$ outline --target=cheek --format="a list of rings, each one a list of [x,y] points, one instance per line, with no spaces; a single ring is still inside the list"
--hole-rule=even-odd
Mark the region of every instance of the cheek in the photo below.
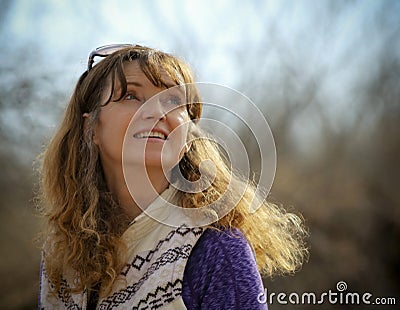
[[[182,149],[186,143],[188,139],[188,133],[189,127],[187,123],[183,122],[184,123],[179,123],[175,128],[173,132],[173,139],[175,147],[176,148],[180,147],[178,148]]]
[[[180,134],[185,135],[185,139],[186,138],[189,126],[190,119],[186,111],[184,113],[183,111],[178,113],[171,119],[171,125],[172,129],[178,131]]]
[[[131,119],[131,116],[123,115],[110,115],[107,113],[102,114],[104,115],[100,115],[98,123],[95,132],[93,140],[98,146],[102,157],[106,156],[119,160],[121,156],[122,152],[123,141]]]
[[[180,161],[187,150],[188,135],[190,122],[190,118],[188,117],[183,116],[179,118],[178,117],[176,124],[174,132],[175,134],[175,139],[174,148],[178,155],[178,161]]]

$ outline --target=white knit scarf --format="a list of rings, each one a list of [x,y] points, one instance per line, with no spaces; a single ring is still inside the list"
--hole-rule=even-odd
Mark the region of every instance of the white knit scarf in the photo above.
[[[122,271],[120,279],[114,283],[111,294],[104,298],[100,299],[97,308],[101,310],[110,309],[186,309],[182,299],[182,287],[184,270],[192,249],[203,232],[202,227],[189,228],[194,226],[191,220],[178,208],[166,208],[164,199],[171,202],[176,191],[171,186],[147,208],[145,213],[138,216],[129,227],[122,237],[128,246],[128,262]],[[69,287],[75,279],[72,272],[66,270],[63,275],[63,281],[59,292],[55,294],[51,292],[52,285],[47,278],[45,266],[42,267],[40,305],[41,309],[87,309],[87,295],[86,291],[79,294],[69,294],[63,296],[62,291]],[[161,223],[156,220],[179,223],[179,227],[172,227]]]

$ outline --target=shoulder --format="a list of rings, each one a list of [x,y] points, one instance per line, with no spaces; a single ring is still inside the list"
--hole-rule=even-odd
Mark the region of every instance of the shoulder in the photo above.
[[[215,261],[215,259],[222,256],[226,259],[233,258],[242,258],[245,253],[249,258],[254,259],[254,256],[250,246],[242,232],[238,229],[222,230],[210,229],[206,229],[201,237],[200,237],[193,250],[192,255],[193,259],[199,255],[204,258],[213,258],[212,261]]]
[[[235,273],[240,272],[244,269],[248,269],[251,267],[255,273],[258,273],[253,252],[247,240],[241,231],[237,229],[224,230],[206,229],[195,245],[190,255],[188,263],[186,268],[188,272],[187,273],[191,272],[191,267],[200,272],[199,267],[204,271],[216,271],[222,269],[228,269]],[[231,273],[230,276],[235,275]]]
[[[209,309],[227,308],[229,304],[236,309],[240,305],[250,305],[257,306],[257,296],[263,289],[261,278],[257,268],[255,258],[250,246],[242,232],[238,229],[226,230],[221,230],[207,229],[199,239],[192,251],[185,269],[183,284],[183,295],[184,301],[188,304],[205,307]],[[187,308],[197,308],[195,306]]]

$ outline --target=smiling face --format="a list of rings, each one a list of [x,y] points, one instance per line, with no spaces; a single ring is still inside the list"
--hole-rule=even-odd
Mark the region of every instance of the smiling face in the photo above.
[[[122,151],[124,146],[124,163],[133,166],[137,165],[162,168],[168,172],[179,162],[183,155],[183,149],[187,138],[188,124],[190,120],[186,107],[185,95],[180,86],[176,86],[166,73],[162,71],[163,79],[170,88],[161,88],[154,85],[145,75],[136,61],[124,63],[124,72],[127,84],[127,93],[118,101],[112,101],[101,108],[98,121],[94,133],[94,141],[99,148],[102,164],[105,171],[114,167],[122,165]],[[120,94],[118,82],[115,86],[116,94]]]

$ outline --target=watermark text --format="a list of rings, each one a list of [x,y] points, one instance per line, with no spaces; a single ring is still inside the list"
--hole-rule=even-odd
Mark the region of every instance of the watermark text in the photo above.
[[[266,303],[271,304],[277,303],[282,305],[287,304],[297,305],[310,304],[317,305],[326,303],[334,305],[337,304],[343,305],[347,304],[356,305],[362,304],[381,305],[396,305],[396,297],[374,297],[371,293],[367,292],[362,293],[346,291],[347,289],[347,283],[343,281],[339,281],[336,286],[336,291],[331,290],[318,294],[311,292],[305,292],[300,294],[295,292],[289,293],[279,292],[281,293],[268,292],[266,289],[258,295],[258,302],[262,304]]]

